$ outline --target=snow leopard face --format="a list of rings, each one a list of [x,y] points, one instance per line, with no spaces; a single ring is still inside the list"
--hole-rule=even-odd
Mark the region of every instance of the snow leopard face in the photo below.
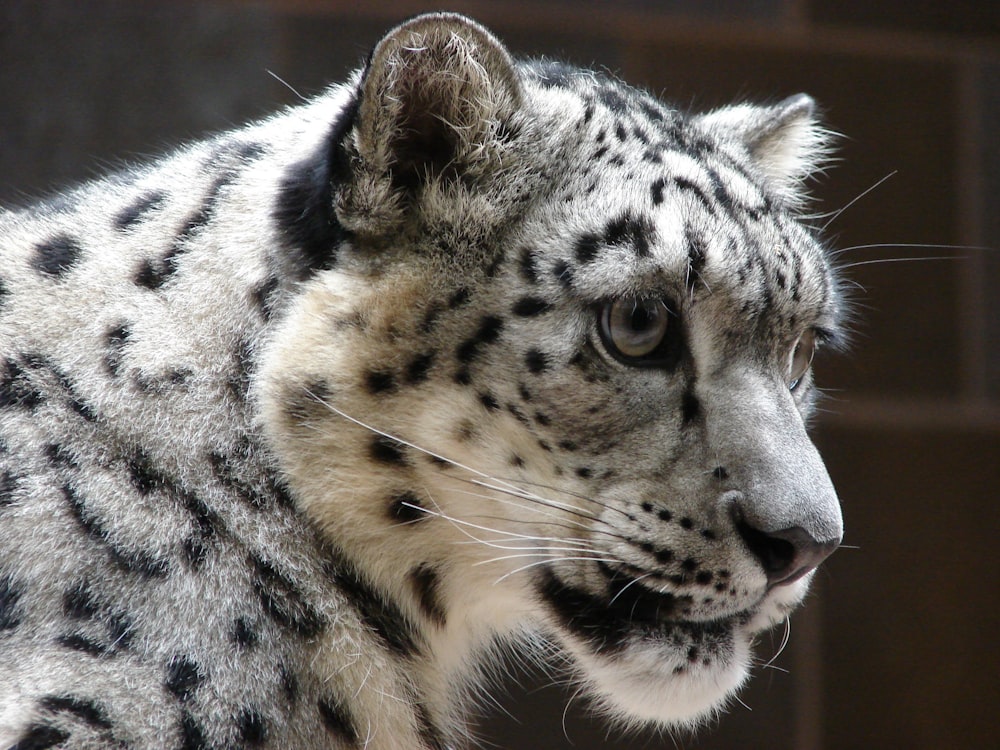
[[[337,545],[366,560],[380,586],[412,605],[439,649],[511,633],[527,622],[539,625],[572,657],[576,674],[599,703],[625,722],[687,723],[716,708],[745,678],[752,635],[784,619],[805,594],[813,569],[841,542],[842,524],[836,494],[804,427],[814,395],[810,364],[817,345],[837,341],[843,304],[837,280],[814,232],[797,218],[802,182],[824,151],[811,100],[799,95],[770,108],[738,106],[699,116],[686,116],[619,82],[555,64],[514,65],[482,29],[441,18],[406,25],[376,50],[333,162],[346,165],[333,197],[335,221],[349,233],[332,272],[311,282],[273,341],[261,387],[267,425],[305,510]]]

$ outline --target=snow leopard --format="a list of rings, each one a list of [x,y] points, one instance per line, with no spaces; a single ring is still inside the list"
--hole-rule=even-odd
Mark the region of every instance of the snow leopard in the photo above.
[[[815,569],[842,541],[838,496],[805,427],[818,395],[811,368],[815,351],[843,340],[845,297],[832,255],[807,215],[807,180],[824,164],[829,138],[807,94],[764,105],[742,103],[694,114],[606,75],[547,60],[516,60],[489,30],[462,16],[435,12],[389,30],[350,80],[274,115],[0,216],[0,748],[461,748],[470,745],[470,712],[498,654],[511,650],[550,665],[614,723],[666,729],[692,726],[718,711],[747,678],[755,635],[785,620],[804,597]]]

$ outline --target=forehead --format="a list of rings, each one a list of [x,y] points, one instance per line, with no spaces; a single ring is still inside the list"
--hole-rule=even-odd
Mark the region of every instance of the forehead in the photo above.
[[[642,93],[615,82],[578,74],[559,86],[549,85],[541,94],[566,99],[560,106],[562,141],[552,152],[550,193],[538,201],[524,228],[534,255],[551,272],[549,281],[587,303],[628,294],[667,297],[680,308],[711,296],[715,305],[749,317],[795,318],[832,318],[830,269],[823,250],[808,229],[768,191],[742,145],[703,133],[693,121]],[[833,319],[822,322],[833,328]]]

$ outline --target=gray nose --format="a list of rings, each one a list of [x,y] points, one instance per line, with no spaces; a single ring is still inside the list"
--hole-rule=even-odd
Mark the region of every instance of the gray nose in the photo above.
[[[734,508],[734,513],[737,514],[736,527],[746,546],[762,565],[767,578],[769,588],[776,586],[790,584],[812,571],[840,546],[840,540],[818,541],[802,528],[798,526],[780,530],[765,532],[755,528],[740,517],[738,508]]]

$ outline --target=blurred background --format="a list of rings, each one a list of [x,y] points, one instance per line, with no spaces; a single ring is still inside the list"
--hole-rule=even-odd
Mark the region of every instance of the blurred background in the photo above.
[[[223,2],[76,0],[0,0],[0,203],[17,204],[211,130],[224,129],[321,89],[356,67],[386,27],[425,9],[466,11],[495,30],[518,54],[550,56],[607,69],[686,108],[706,108],[743,98],[773,100],[804,90],[819,99],[829,126],[842,134],[837,161],[816,186],[817,212],[844,211],[830,222],[829,234],[854,285],[859,315],[852,353],[818,361],[818,380],[828,393],[814,431],[843,500],[849,546],[823,565],[808,605],[793,618],[789,645],[712,727],[695,735],[620,737],[592,719],[566,692],[529,673],[482,723],[484,738],[504,750],[551,748],[667,748],[803,750],[846,748],[1000,748],[1000,265],[1000,3],[995,0],[560,0],[452,1],[445,6],[415,0]],[[770,660],[782,638],[779,632],[759,645],[761,661]]]

